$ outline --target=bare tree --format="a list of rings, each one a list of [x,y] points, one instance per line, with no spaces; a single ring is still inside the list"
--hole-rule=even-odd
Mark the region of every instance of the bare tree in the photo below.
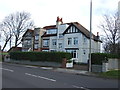
[[[2,24],[0,26],[1,35],[1,39],[0,37],[1,42],[3,45],[2,49],[1,50],[1,51],[5,51],[4,50],[7,45],[9,41],[12,37],[12,34],[10,35],[9,29],[5,28],[7,27],[3,27],[6,25]]]
[[[21,39],[24,32],[28,29],[32,28],[34,25],[34,24],[30,17],[31,16],[30,13],[24,12],[15,12],[17,13],[13,13],[6,17],[5,18],[2,23],[2,24],[4,27],[4,28],[9,30],[9,34],[10,38],[9,40],[10,42],[10,46],[11,46],[11,41],[12,41],[12,42],[13,44],[14,43],[14,46],[16,47],[21,43]],[[12,36],[13,38],[14,39],[12,40],[11,39]],[[14,40],[14,42],[13,42],[13,41]]]
[[[118,50],[119,46],[118,48],[120,41],[120,19],[118,11],[117,13],[116,13],[113,15],[104,15],[103,18],[104,19],[100,26],[100,28],[105,32],[105,36],[106,38],[105,37],[104,47],[105,51],[109,52],[110,53],[118,53]]]

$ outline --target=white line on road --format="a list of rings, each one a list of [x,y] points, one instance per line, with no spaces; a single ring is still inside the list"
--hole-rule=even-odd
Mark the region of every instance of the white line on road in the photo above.
[[[71,85],[76,88],[80,88],[86,90],[90,90],[90,89],[82,87],[77,86],[75,85]]]
[[[33,66],[26,66],[24,67],[33,68],[37,68],[39,67]]]
[[[90,89],[82,87],[79,88],[86,90],[90,90]]]
[[[40,67],[43,69],[52,69],[54,68],[48,67]]]
[[[14,70],[2,68],[0,68],[0,69],[12,72],[14,72]]]
[[[51,81],[56,82],[56,80],[44,77],[40,76],[27,73],[24,74],[27,75],[35,77],[40,78]]]
[[[73,85],[72,86],[76,88],[82,88],[74,85]]]

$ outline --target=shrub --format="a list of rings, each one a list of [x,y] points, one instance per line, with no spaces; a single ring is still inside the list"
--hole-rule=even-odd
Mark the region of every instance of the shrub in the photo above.
[[[91,63],[94,64],[98,65],[102,65],[102,62],[104,62],[108,61],[108,58],[120,58],[120,56],[118,55],[113,54],[101,53],[92,53],[91,56]]]
[[[10,58],[12,59],[19,60],[23,60],[38,61],[43,61],[56,62],[60,62],[61,63],[63,58],[71,59],[72,57],[70,53],[62,52],[10,52]]]

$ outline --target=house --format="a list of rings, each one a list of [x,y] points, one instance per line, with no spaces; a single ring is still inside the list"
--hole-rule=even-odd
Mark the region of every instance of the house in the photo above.
[[[41,41],[41,37],[45,31],[44,29],[38,28],[33,29],[35,30],[28,29],[24,34],[22,37],[22,51],[41,51],[41,43],[42,45]]]
[[[35,28],[34,31],[34,50],[32,51],[41,51],[42,46],[41,37],[45,32],[46,30],[42,28]]]
[[[72,58],[75,62],[86,63],[88,62],[89,56],[89,45],[90,37],[90,33],[87,29],[77,22],[65,23],[63,23],[62,18],[57,17],[56,24],[57,25],[54,25],[46,26],[42,28],[38,28],[34,29],[34,30],[33,40],[31,45],[33,45],[33,51],[48,51],[52,52],[56,51],[63,52],[68,52],[72,53]],[[97,35],[92,34],[92,48],[91,52],[100,52],[101,39],[100,41],[99,37],[99,33],[97,33]],[[25,36],[24,34],[24,36],[23,39]]]
[[[27,30],[22,37],[22,51],[33,51],[33,47],[34,39],[34,30],[28,29]]]
[[[63,23],[62,18],[57,17],[56,25],[46,26],[42,28],[46,29],[46,34],[45,32],[42,36],[42,46],[41,50],[44,51],[57,51],[68,52],[72,53],[73,60],[76,62],[85,63],[87,63],[89,58],[89,45],[90,37],[90,33],[87,29],[77,22],[65,23]],[[96,37],[93,33],[92,36],[92,48],[91,52],[93,53],[97,52],[101,52],[100,51],[101,40],[99,38],[99,34],[98,32]]]

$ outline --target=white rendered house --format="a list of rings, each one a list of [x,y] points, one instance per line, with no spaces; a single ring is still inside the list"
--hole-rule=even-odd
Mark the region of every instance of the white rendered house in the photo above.
[[[89,37],[90,32],[80,24],[78,22],[64,23],[62,22],[62,18],[57,17],[56,25],[47,26],[42,29],[46,29],[46,34],[45,32],[43,36],[42,37],[42,49],[40,50],[45,51],[59,51],[68,52],[72,53],[73,60],[76,62],[85,63],[87,63],[89,58],[89,47],[90,35]],[[96,37],[93,33],[92,36],[92,49],[91,51],[95,53],[96,52],[100,52],[101,39],[100,41],[99,38],[99,37],[98,32]]]

